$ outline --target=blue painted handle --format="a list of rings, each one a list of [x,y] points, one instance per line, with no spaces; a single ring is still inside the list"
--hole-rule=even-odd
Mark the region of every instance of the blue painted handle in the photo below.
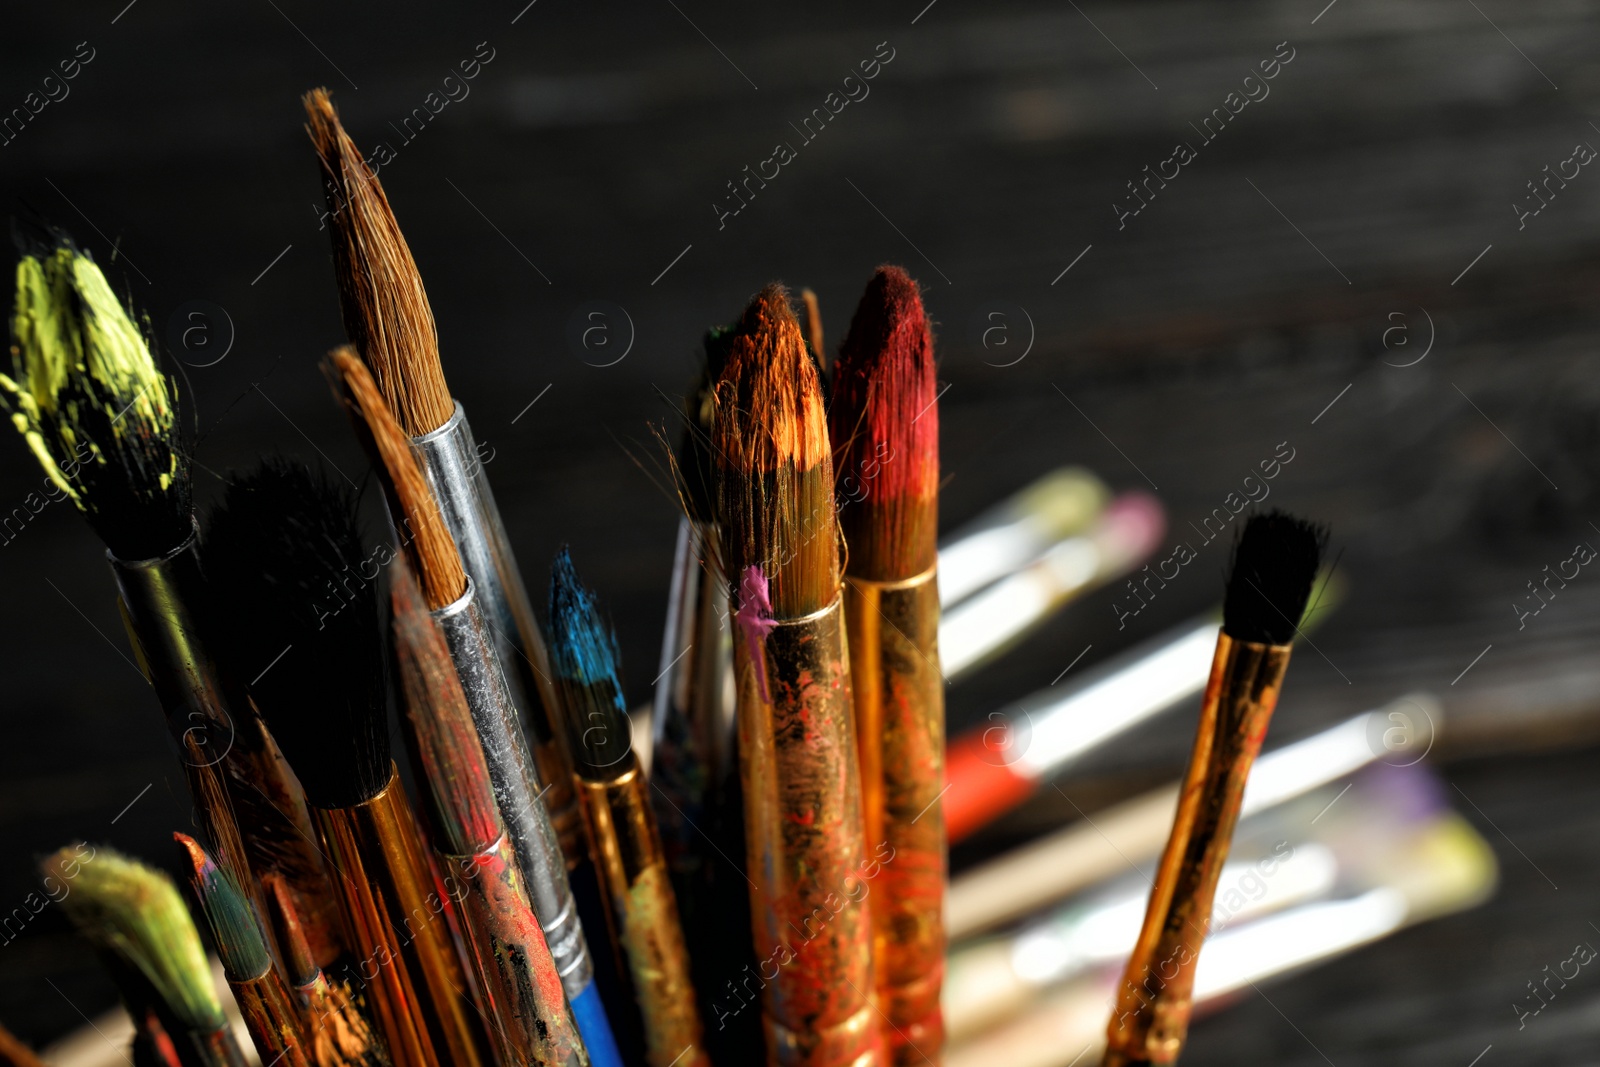
[[[623,1062],[595,984],[592,980],[577,997],[570,1001],[576,1024],[588,1051],[591,1067],[623,1067]]]

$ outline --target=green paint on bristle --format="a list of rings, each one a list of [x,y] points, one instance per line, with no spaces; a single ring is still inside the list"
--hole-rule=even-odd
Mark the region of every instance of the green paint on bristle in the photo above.
[[[193,838],[181,833],[173,833],[192,869],[190,884],[212,932],[215,945],[227,976],[234,981],[252,980],[265,974],[271,963],[261,923],[250,900],[244,893],[232,872],[218,865]]]
[[[0,375],[0,399],[10,408],[12,420],[54,484],[75,502],[119,559],[134,560],[164,555],[187,539],[191,530],[188,462],[181,449],[171,385],[154,360],[143,332],[115,295],[94,260],[54,230],[47,241],[25,251],[17,266],[12,356],[13,376]]]
[[[166,874],[107,848],[92,849],[85,859],[82,844],[64,848],[41,863],[42,871],[69,886],[69,893],[60,899],[63,908],[79,932],[98,947],[113,954],[144,977],[176,1019],[193,1030],[217,1030],[226,1022],[196,929],[174,883]]]

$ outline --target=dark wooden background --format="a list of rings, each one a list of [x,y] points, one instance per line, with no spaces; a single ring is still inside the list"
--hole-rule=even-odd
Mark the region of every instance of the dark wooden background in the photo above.
[[[1520,1033],[1511,1006],[1532,977],[1599,933],[1600,783],[1593,774],[1600,577],[1587,569],[1520,631],[1512,603],[1584,538],[1600,545],[1599,175],[1586,168],[1521,230],[1513,207],[1581,141],[1600,145],[1600,13],[1592,3],[1486,0],[1062,3],[936,1],[778,7],[677,0],[642,3],[342,4],[265,0],[223,5],[117,1],[9,7],[0,41],[0,109],[10,110],[86,40],[95,58],[0,154],[0,191],[71,228],[143,310],[180,368],[207,501],[226,473],[275,448],[361,476],[364,464],[314,365],[341,336],[299,92],[329,85],[357,142],[397,147],[382,176],[429,286],[453,391],[467,404],[524,567],[541,590],[544,564],[563,541],[610,605],[636,702],[653,678],[675,516],[650,433],[691,379],[698,336],[771,279],[816,288],[834,343],[874,265],[901,262],[920,279],[939,329],[947,525],[1066,461],[1092,465],[1117,487],[1154,489],[1180,537],[1285,440],[1295,451],[1270,500],[1332,523],[1350,597],[1296,663],[1273,735],[1284,740],[1420,686],[1443,695],[1448,720],[1435,756],[1503,865],[1495,900],[1264,989],[1196,1026],[1187,1063],[1458,1064],[1598,1062],[1600,978],[1586,972]],[[66,505],[54,505],[0,548],[4,740],[0,747],[0,913],[23,901],[38,856],[77,836],[164,861],[187,812],[153,699],[129,662],[98,543]],[[1085,665],[1205,608],[1219,595],[1223,552],[1215,545],[1121,632],[1104,591],[949,693],[953,727],[1046,684],[1088,644]],[[0,1019],[40,1042],[81,1024],[114,995],[52,907],[0,951]],[[893,62],[724,229],[712,204],[883,43]],[[1074,777],[1070,791],[1087,807],[1176,774],[1193,711],[1152,724]],[[1286,40],[1295,57],[1211,144],[1192,130]],[[409,144],[393,128],[464,60],[492,48],[493,62]],[[1182,140],[1199,155],[1122,229],[1112,205]],[[1026,809],[955,857],[964,863],[1070,817],[1060,800]],[[16,440],[0,445],[0,511],[19,505],[41,475]],[[612,348],[584,350],[569,328],[596,301],[609,301]]]

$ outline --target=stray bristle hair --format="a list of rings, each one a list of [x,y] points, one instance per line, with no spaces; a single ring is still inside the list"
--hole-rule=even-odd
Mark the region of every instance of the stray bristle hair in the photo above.
[[[391,575],[391,628],[405,711],[420,764],[419,768],[446,851],[455,856],[474,855],[494,844],[504,831],[481,742],[445,638],[430,614],[403,556],[395,561]]]
[[[1223,629],[1234,640],[1279,645],[1291,643],[1305,609],[1327,540],[1327,528],[1276,510],[1248,518],[1236,542],[1225,595]]]
[[[714,394],[712,450],[717,469],[716,497],[724,544],[724,562],[730,581],[749,567],[759,567],[770,581],[773,609],[777,618],[797,618],[831,605],[839,591],[839,551],[833,488],[833,472],[819,373],[806,348],[785,290],[774,284],[761,291],[748,306],[730,338],[727,362]]]
[[[430,610],[443,608],[461,597],[467,589],[467,578],[459,553],[409,441],[378,390],[371,374],[349,346],[342,346],[329,353],[329,374],[356,423],[373,462],[379,467],[397,528],[404,528],[401,538],[416,570]]]
[[[193,536],[190,460],[182,445],[174,389],[153,358],[144,330],[114,294],[97,264],[62,231],[49,229],[19,240],[22,254],[17,266],[11,376],[0,375],[0,399],[54,486],[75,502],[115,557],[130,562],[166,556]]]
[[[387,784],[392,769],[386,719],[384,646],[376,563],[361,543],[355,491],[299,463],[271,458],[251,473],[235,478],[211,516],[203,559],[216,597],[234,608],[216,619],[224,661],[237,679],[247,680],[252,696],[311,804],[325,809],[348,807],[374,797]]]
[[[834,371],[830,418],[836,484],[841,500],[840,523],[847,547],[849,574],[873,580],[901,580],[919,575],[935,565],[939,466],[937,385],[931,332],[916,282],[899,266],[882,266],[875,272],[858,305]]]
[[[157,994],[173,1018],[191,1030],[212,1031],[224,1026],[225,1019],[198,934],[174,882],[164,873],[102,846],[96,849],[81,842],[62,849],[41,862],[42,874],[70,888],[59,901],[80,934],[139,974]]]
[[[199,843],[184,833],[174,832],[174,839],[180,846],[191,869],[190,883],[196,899],[209,924],[220,960],[228,977],[236,981],[256,979],[266,973],[272,963],[260,923],[252,904],[230,872],[214,863]]]
[[[602,616],[594,594],[581,580],[565,545],[552,561],[548,604],[551,668],[567,700],[571,747],[578,772],[615,767],[631,751],[631,735],[625,700],[619,678],[619,658],[614,631]]]
[[[285,966],[286,976],[292,986],[306,986],[315,980],[320,972],[309,945],[288,884],[281,875],[270,873],[262,877],[270,923]]]
[[[326,89],[318,88],[302,98],[308,117],[307,128],[322,167],[338,287],[345,330],[373,373],[380,390],[409,436],[420,436],[445,424],[455,411],[440,363],[435,323],[422,280],[381,185],[342,126]]]

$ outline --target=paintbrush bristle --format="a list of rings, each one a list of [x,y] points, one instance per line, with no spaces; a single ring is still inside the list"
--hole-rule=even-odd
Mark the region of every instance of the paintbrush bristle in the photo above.
[[[900,267],[884,266],[878,269],[860,300],[835,367],[830,417],[836,486],[841,500],[840,524],[848,551],[849,574],[872,580],[891,581],[914,577],[934,566],[937,551],[938,439],[937,385],[931,332],[916,282]]]
[[[839,556],[831,459],[820,379],[783,288],[773,284],[759,293],[747,308],[730,339],[727,364],[715,389],[712,445],[717,471],[717,502],[729,582],[737,588],[748,568],[758,568],[770,585],[776,618],[797,618],[831,605],[839,590]]]
[[[143,330],[115,295],[94,260],[59,230],[47,230],[26,240],[17,268],[12,357],[13,377],[0,376],[0,398],[51,481],[83,511],[94,530],[118,559],[133,561],[162,557],[186,542],[193,532],[189,460],[181,444],[172,385],[156,364]]]
[[[391,774],[390,742],[386,723],[384,642],[378,586],[380,563],[361,543],[356,492],[298,463],[270,458],[254,471],[234,480],[210,518],[204,558],[209,579],[218,597],[234,607],[216,619],[225,663],[238,679],[249,679],[250,692],[312,805],[340,809],[370,799],[383,789]]]
[[[825,342],[819,301],[814,291],[809,288],[802,288],[800,296],[805,312],[805,334],[808,347],[819,366],[819,370],[825,370]]]
[[[418,575],[430,611],[443,608],[461,597],[467,589],[467,578],[459,554],[409,441],[378,390],[371,374],[348,346],[341,346],[330,353],[327,366],[330,379],[335,383],[384,482],[396,525]]]
[[[564,545],[552,562],[548,604],[551,667],[569,710],[567,721],[574,761],[580,773],[615,767],[630,754],[631,740],[626,704],[620,684],[616,640],[611,627],[602,616],[593,592],[584,585],[575,569],[568,549]]]
[[[284,963],[286,976],[292,986],[305,986],[315,980],[321,971],[313,955],[287,881],[280,874],[270,873],[262,877],[269,920]]]
[[[429,614],[414,578],[402,557],[396,560],[391,575],[391,630],[401,688],[424,783],[446,851],[455,856],[475,855],[494,844],[504,831],[486,761],[461,682],[442,632]]]
[[[42,872],[72,887],[60,902],[79,933],[141,975],[176,1020],[192,1030],[216,1030],[226,1023],[198,934],[173,881],[164,873],[102,846],[84,858],[81,843],[64,848],[41,862]]]
[[[227,976],[234,981],[255,979],[265,974],[272,963],[260,924],[252,904],[230,872],[216,864],[197,841],[180,831],[173,835],[191,869],[190,885],[212,932],[215,945]]]
[[[732,326],[709,329],[703,339],[703,365],[694,390],[685,398],[684,427],[674,465],[685,509],[691,519],[702,522],[713,522],[715,517],[714,484],[711,442],[715,386],[726,363],[727,351],[732,335]]]
[[[1234,640],[1279,645],[1287,644],[1294,638],[1309,597],[1328,536],[1326,528],[1276,510],[1249,517],[1236,541],[1225,595],[1223,629]]]
[[[307,131],[318,154],[323,174],[336,273],[345,330],[372,372],[383,395],[409,435],[418,437],[446,423],[455,411],[440,363],[435,323],[422,280],[381,185],[344,130],[325,88],[306,93],[303,101],[308,117]]]

